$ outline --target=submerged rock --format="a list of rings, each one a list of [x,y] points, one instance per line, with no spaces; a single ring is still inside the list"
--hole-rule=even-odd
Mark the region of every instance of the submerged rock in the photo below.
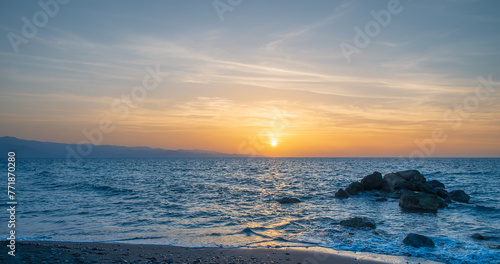
[[[376,201],[379,202],[384,202],[389,200],[386,198],[377,198]]]
[[[403,243],[407,245],[419,248],[422,247],[435,247],[433,240],[428,237],[421,235],[413,233],[409,233],[403,240]]]
[[[485,240],[485,237],[478,233],[473,233],[475,234],[471,235],[471,238],[478,240]]]
[[[423,210],[433,211],[437,211],[438,208],[442,208],[444,203],[440,198],[436,195],[420,192],[415,192],[405,191],[401,196],[399,203],[399,206],[406,209]]]
[[[254,232],[251,228],[247,227],[245,228],[240,232],[242,233],[248,235],[246,236],[253,234],[254,234]]]
[[[464,203],[468,203],[470,199],[470,196],[466,194],[463,190],[454,190],[449,193],[452,200]]]
[[[302,201],[296,198],[283,197],[285,198],[278,199],[277,202],[281,204],[300,203]]]
[[[352,218],[340,221],[340,225],[353,228],[369,228],[374,229],[376,228],[376,224],[374,220],[366,217],[355,217],[353,218]]]
[[[384,183],[384,181],[382,177],[382,174],[378,172],[373,172],[375,173],[365,176],[361,181],[361,183],[364,189],[364,190],[368,190],[381,189]]]
[[[364,191],[363,185],[359,182],[353,182],[346,188],[346,192],[347,192],[351,195],[356,195],[363,191]]]
[[[339,189],[335,194],[335,197],[337,198],[346,199],[344,198],[349,198],[349,194],[344,190],[343,189]]]

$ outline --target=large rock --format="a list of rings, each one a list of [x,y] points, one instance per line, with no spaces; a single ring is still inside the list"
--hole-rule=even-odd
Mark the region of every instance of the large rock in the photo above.
[[[383,184],[381,188],[381,190],[387,193],[391,193],[392,191],[392,190],[387,181],[383,180]]]
[[[413,233],[409,233],[403,240],[403,243],[407,245],[419,248],[422,247],[435,247],[433,240],[428,237],[421,235]]]
[[[443,200],[436,195],[421,192],[417,192],[405,191],[401,196],[399,203],[399,206],[406,209],[418,210],[435,211],[439,208],[445,207]]]
[[[425,178],[419,171],[415,170],[408,170],[399,172],[386,174],[383,178],[387,183],[392,192],[397,189],[416,190],[416,183],[422,183],[427,182]]]
[[[283,197],[285,198],[278,199],[277,202],[281,204],[299,203],[302,202],[299,199],[295,198]]]
[[[430,184],[426,182],[424,183],[419,183],[417,184],[418,190],[419,191],[432,194],[437,194],[437,190]]]
[[[395,186],[403,182],[406,182],[406,180],[404,179],[396,173],[388,173],[390,174],[385,174],[383,178],[387,183],[387,184],[391,190],[391,191],[395,191],[396,190]]]
[[[397,190],[405,190],[416,191],[420,191],[420,187],[419,186],[420,182],[418,182],[404,181],[406,180],[398,182],[394,185],[394,189]]]
[[[353,182],[346,188],[346,192],[347,192],[351,195],[356,195],[365,190],[360,182]]]
[[[343,189],[339,189],[335,194],[336,199],[337,198],[341,198],[341,199],[345,198],[349,198],[349,194],[344,190]]]
[[[361,181],[361,183],[364,189],[364,190],[368,190],[381,189],[384,183],[384,181],[381,173],[377,172],[373,172],[375,173],[365,176]]]
[[[436,180],[430,180],[432,181],[427,181],[427,185],[428,184],[437,189],[445,189],[445,185],[442,183]]]
[[[340,225],[349,227],[354,228],[369,228],[374,229],[376,228],[376,224],[374,220],[366,217],[356,217],[352,218],[340,221]]]
[[[468,203],[470,199],[470,196],[466,194],[463,190],[454,190],[449,193],[450,197],[452,200],[464,203]]]
[[[396,173],[403,178],[408,181],[423,182],[421,183],[426,182],[426,178],[417,170],[409,170],[405,171],[401,171]]]

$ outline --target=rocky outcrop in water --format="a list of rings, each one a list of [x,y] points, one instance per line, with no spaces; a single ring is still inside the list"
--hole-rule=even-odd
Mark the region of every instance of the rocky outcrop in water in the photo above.
[[[376,228],[376,224],[374,220],[366,217],[354,217],[352,218],[340,221],[340,225],[353,228],[367,228],[374,229]]]
[[[407,245],[419,248],[422,247],[435,247],[433,240],[428,237],[421,235],[413,233],[409,233],[403,240],[403,243]]]
[[[399,206],[405,209],[416,210],[435,211],[440,208],[444,208],[453,200],[459,202],[467,203],[471,197],[461,190],[449,192],[445,190],[445,184],[435,180],[428,181],[418,170],[407,170],[405,171],[395,172],[386,174],[382,177],[381,173],[377,172],[364,176],[360,182],[352,182],[345,189],[340,189],[335,195],[335,197],[344,199],[364,193],[371,193],[372,195],[386,198],[399,199]],[[380,198],[375,201],[386,201]]]

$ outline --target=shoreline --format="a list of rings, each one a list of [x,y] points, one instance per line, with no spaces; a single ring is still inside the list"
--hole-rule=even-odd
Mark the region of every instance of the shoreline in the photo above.
[[[420,258],[385,255],[372,253],[341,251],[318,247],[267,247],[251,248],[247,247],[237,248],[190,248],[165,245],[143,244],[134,244],[114,242],[71,242],[49,241],[19,241],[16,245],[16,257],[5,254],[0,256],[4,263],[69,263],[65,261],[76,263],[153,263],[191,264],[220,263],[257,263],[308,264],[319,263],[330,264],[334,263],[343,264],[378,264],[409,263],[434,264],[441,263]]]

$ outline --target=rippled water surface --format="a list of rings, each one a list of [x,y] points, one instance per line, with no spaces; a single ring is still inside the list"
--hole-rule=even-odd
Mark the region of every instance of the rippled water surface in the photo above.
[[[500,259],[500,250],[492,248],[500,246],[500,159],[429,159],[413,162],[401,159],[335,158],[322,159],[224,158],[184,158],[180,159],[104,159],[84,160],[80,166],[68,166],[64,160],[18,160],[17,167],[18,231],[20,239],[79,241],[114,241],[163,244],[193,247],[227,247],[281,245],[314,245],[342,250],[362,251],[398,255],[412,255],[449,263],[497,263]],[[391,199],[386,202],[376,202],[372,195],[364,195],[344,200],[333,199],[335,191],[375,171],[383,173],[418,168],[428,180],[436,179],[443,182],[448,190],[462,189],[472,196],[469,204],[455,203],[437,213],[406,213],[399,208],[397,200]],[[374,231],[354,230],[339,226],[340,220],[353,216],[366,216],[374,219],[378,225]],[[434,249],[418,249],[405,246],[401,241],[410,232],[430,236],[438,246]],[[303,203],[280,205],[275,201],[285,196],[300,198]],[[480,242],[469,237],[474,233],[481,233],[488,239]],[[8,233],[7,225],[0,225],[2,234]]]

